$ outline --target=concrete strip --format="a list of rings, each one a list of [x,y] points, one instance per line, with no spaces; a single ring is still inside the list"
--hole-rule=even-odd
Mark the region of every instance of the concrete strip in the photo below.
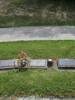
[[[32,59],[30,62],[30,66],[23,67],[26,68],[34,68],[39,69],[37,68],[47,69],[47,68],[52,66],[53,69],[58,70],[58,68],[61,69],[75,69],[75,59],[60,59],[57,61],[53,60],[55,61],[51,61],[54,63],[50,66],[48,66],[48,60],[46,59]],[[6,70],[11,69],[18,69],[19,67],[17,62],[16,59],[11,59],[13,60],[0,60],[0,70],[3,70],[8,69]]]
[[[0,28],[0,42],[8,41],[12,41],[25,40],[25,41],[32,40],[75,40],[75,26],[54,26],[56,27],[52,26],[44,27],[42,26],[38,27],[34,27],[30,26],[32,27],[26,27],[12,28]]]

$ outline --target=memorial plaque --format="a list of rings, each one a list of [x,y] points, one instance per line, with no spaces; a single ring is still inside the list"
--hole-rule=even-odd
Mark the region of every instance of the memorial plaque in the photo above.
[[[31,60],[30,66],[33,68],[47,68],[47,60],[43,59],[34,59],[36,60]]]
[[[15,67],[15,60],[0,60],[0,69],[11,69]]]
[[[58,67],[58,68],[63,69],[75,69],[75,59],[59,59],[57,63]]]

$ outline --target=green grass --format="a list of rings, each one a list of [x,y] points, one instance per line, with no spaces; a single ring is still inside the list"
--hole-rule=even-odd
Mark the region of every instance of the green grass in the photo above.
[[[65,41],[67,40],[62,40],[64,41],[28,41],[24,42],[26,41],[12,42],[0,43],[0,59],[10,59],[17,58],[18,53],[23,50],[27,52],[31,58],[68,58],[66,57],[71,58],[75,58],[75,41],[71,40]]]
[[[22,72],[14,72],[16,71],[6,72],[0,73],[0,96],[6,96],[4,95],[8,96],[12,95],[19,96],[31,96],[29,95],[42,96],[46,97],[49,96],[66,96],[71,97],[75,96],[75,72],[73,72],[67,71],[69,72],[64,71],[60,72],[61,71],[56,71],[52,69],[47,69],[49,70],[29,70]]]
[[[52,68],[51,68],[47,70],[40,70],[42,69],[36,70],[29,70],[21,72],[17,72],[16,70],[12,71],[4,72],[0,72],[0,96],[8,96],[12,95],[19,96],[31,96],[29,95],[42,96],[46,97],[49,96],[67,96],[71,97],[75,96],[75,72],[73,71],[58,71]],[[26,41],[12,42],[0,43],[0,59],[10,59],[17,58],[18,53],[22,50],[26,51],[30,56],[32,58],[55,58],[53,59],[60,58],[65,58],[69,57],[70,58],[74,58],[75,56],[75,41],[71,40],[66,41],[66,40],[64,41],[32,41],[24,42]]]

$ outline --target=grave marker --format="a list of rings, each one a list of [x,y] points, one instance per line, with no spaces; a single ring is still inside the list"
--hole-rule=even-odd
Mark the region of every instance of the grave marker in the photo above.
[[[59,59],[57,62],[58,68],[61,69],[75,69],[75,59]]]

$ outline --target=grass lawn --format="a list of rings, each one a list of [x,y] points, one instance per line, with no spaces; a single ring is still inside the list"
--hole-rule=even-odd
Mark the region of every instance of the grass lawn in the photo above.
[[[68,71],[62,71],[62,72],[51,69],[47,69],[49,70],[30,70],[22,72],[17,72],[13,71],[0,73],[0,96],[5,96],[3,95],[11,96],[9,95],[24,96],[31,96],[29,95],[42,96],[46,97],[49,96],[67,96],[72,97],[70,96],[75,96],[75,72],[70,71],[66,72]]]
[[[8,95],[8,96],[12,95],[21,96],[29,95],[44,96],[75,96],[75,72],[73,71],[58,71],[52,68],[51,69],[45,70],[40,70],[42,69],[36,70],[29,70],[21,72],[14,71],[2,72],[0,74],[0,96]],[[65,57],[74,58],[75,56],[75,41],[29,41],[27,42],[22,41],[18,42],[12,42],[0,43],[0,59],[9,59],[16,58],[18,54],[21,50],[25,50],[29,54],[31,58],[58,58]]]
[[[24,41],[14,42],[10,42],[0,43],[0,59],[10,59],[17,58],[18,53],[19,53],[23,50],[27,52],[31,58],[54,58],[52,59],[61,58],[66,58],[64,57],[68,58],[66,57],[71,58],[75,58],[75,41],[71,40],[66,40],[62,41]]]

